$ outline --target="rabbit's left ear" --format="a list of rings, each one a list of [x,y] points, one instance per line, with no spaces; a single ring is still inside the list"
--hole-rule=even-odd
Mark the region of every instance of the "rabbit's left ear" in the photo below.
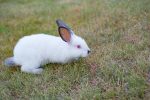
[[[58,29],[60,36],[62,39],[63,40],[66,42],[70,42],[71,38],[71,34],[73,34],[72,30],[62,21],[60,20],[56,20],[57,26],[58,24]]]

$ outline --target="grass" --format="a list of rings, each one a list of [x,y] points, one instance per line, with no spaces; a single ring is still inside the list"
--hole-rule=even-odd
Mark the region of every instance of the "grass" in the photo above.
[[[15,99],[47,99],[45,100],[54,99],[63,99],[68,100],[72,99],[77,100],[89,100],[96,99],[103,100],[107,99],[120,100],[136,100],[143,99],[147,100],[150,99],[149,93],[150,89],[150,80],[149,82],[150,74],[150,0],[99,0],[95,1],[91,0],[43,0],[0,0],[0,62],[0,99],[4,100]],[[62,19],[70,25],[76,33],[85,39],[92,51],[89,57],[77,61],[70,64],[60,65],[62,64],[51,64],[45,65],[43,74],[39,75],[34,75],[20,72],[20,68],[13,68],[9,69],[4,66],[2,62],[8,57],[13,55],[13,49],[18,39],[26,35],[40,33],[44,33],[54,35],[58,35],[57,28],[55,22],[57,18]]]

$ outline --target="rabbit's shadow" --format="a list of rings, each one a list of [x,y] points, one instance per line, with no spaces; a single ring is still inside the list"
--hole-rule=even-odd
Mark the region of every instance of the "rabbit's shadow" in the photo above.
[[[81,64],[86,64],[85,60],[83,58],[79,58],[81,59],[77,60],[64,64],[54,63],[50,63],[39,67],[39,68],[43,68],[45,70],[51,71],[50,70],[54,72],[60,70],[64,70],[68,69],[69,71],[70,68],[73,69],[77,67],[79,69],[81,68],[79,68]],[[9,70],[10,73],[21,72],[21,66],[13,66],[15,67],[10,67]]]

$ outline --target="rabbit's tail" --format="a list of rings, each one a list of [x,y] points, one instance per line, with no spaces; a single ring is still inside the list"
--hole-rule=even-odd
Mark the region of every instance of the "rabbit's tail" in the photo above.
[[[5,59],[4,64],[5,66],[10,67],[17,65],[16,64],[13,57],[8,57],[10,58]]]

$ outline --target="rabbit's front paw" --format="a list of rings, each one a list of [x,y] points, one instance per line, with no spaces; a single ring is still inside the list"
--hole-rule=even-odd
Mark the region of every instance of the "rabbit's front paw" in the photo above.
[[[43,70],[42,68],[37,68],[32,70],[33,74],[41,74]]]

